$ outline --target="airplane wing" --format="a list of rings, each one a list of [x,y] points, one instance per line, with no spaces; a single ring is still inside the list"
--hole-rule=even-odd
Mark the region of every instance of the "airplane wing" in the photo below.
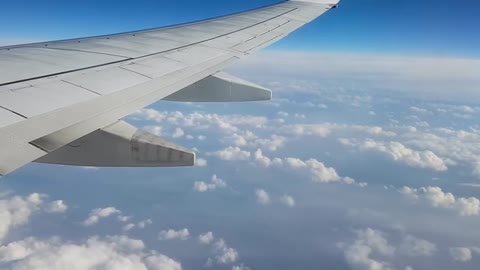
[[[221,72],[226,67],[236,61],[279,40],[337,5],[338,0],[292,0],[254,10],[192,23],[118,34],[66,40],[0,47],[0,149],[0,175],[5,175],[30,162],[37,162],[86,166],[188,166],[194,164],[195,154],[189,150],[118,120],[158,100],[191,101],[234,101],[267,100],[271,98],[270,90]]]

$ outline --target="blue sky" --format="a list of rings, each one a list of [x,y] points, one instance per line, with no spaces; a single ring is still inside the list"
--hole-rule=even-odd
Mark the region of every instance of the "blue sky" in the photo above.
[[[100,168],[57,166],[32,163],[0,179],[0,268],[12,270],[29,269],[70,269],[75,265],[81,270],[105,269],[178,270],[185,269],[240,270],[326,269],[357,270],[479,269],[480,263],[480,127],[477,120],[480,116],[480,67],[476,11],[480,4],[474,1],[405,1],[343,0],[339,9],[330,12],[274,46],[232,66],[226,71],[274,90],[273,100],[265,102],[203,104],[160,101],[124,119],[130,123],[176,143],[196,150],[200,166],[185,168]],[[165,1],[86,1],[13,1],[3,3],[0,21],[0,44],[103,34],[185,22],[269,4],[274,1]]]
[[[417,1],[343,0],[339,9],[329,13],[294,34],[288,39],[277,44],[272,48],[352,52],[365,52],[435,56],[478,57],[478,48],[480,44],[480,37],[476,34],[478,26],[478,17],[476,12],[480,7],[479,1],[469,0],[459,2],[446,0],[434,1]],[[143,0],[139,1],[95,1],[91,0],[79,1],[64,1],[56,0],[36,1],[23,0],[19,1],[5,1],[2,6],[3,14],[0,20],[0,34],[4,40],[35,40],[56,39],[112,33],[180,23],[236,12],[278,2],[271,0],[248,0],[224,2],[219,0],[197,1],[188,0],[166,1]]]

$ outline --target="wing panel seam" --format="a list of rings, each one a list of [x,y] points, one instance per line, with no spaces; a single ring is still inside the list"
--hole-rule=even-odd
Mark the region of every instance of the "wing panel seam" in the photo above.
[[[189,47],[195,45],[197,45],[209,41],[222,37],[236,33],[244,30],[264,23],[292,12],[299,8],[293,8],[290,10],[285,12],[271,18],[243,28],[224,34],[215,37],[178,47],[159,52],[152,53],[134,58],[124,59],[116,61],[110,62],[105,63],[92,66],[70,70],[60,72],[23,79],[4,83],[0,83],[0,87],[28,81],[56,76],[94,68],[106,66],[111,64],[115,64],[124,62],[132,60],[135,60],[164,53]]]

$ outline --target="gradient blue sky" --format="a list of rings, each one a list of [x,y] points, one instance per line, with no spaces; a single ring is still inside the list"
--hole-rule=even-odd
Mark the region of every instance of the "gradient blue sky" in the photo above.
[[[342,0],[339,9],[330,12],[273,47],[281,49],[362,52],[438,56],[479,57],[480,38],[478,34],[480,2],[473,0],[454,1],[448,0],[417,0],[393,1],[371,0]],[[96,0],[72,1],[50,0],[39,1],[33,0],[2,1],[2,15],[0,19],[0,37],[5,40],[21,41],[55,39],[113,33],[192,21],[253,8],[278,2],[274,0],[250,0],[234,1],[212,0],[201,1],[193,0],[160,1],[148,0],[130,1]]]

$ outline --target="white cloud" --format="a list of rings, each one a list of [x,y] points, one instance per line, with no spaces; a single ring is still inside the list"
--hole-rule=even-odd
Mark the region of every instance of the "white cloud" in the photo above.
[[[127,224],[121,229],[124,231],[129,231],[135,228],[135,224],[131,223]]]
[[[208,114],[196,112],[187,114],[178,111],[170,112],[163,112],[152,109],[141,109],[131,116],[137,119],[144,119],[153,121],[164,124],[167,123],[177,127],[190,128],[198,130],[213,129],[230,134],[239,131],[239,126],[244,127],[249,127],[262,128],[267,122],[267,118],[261,116],[243,115],[228,115]]]
[[[399,269],[393,265],[392,261],[403,261],[401,255],[412,257],[417,257],[421,256],[425,257],[434,255],[437,250],[436,245],[430,242],[411,235],[402,235],[397,246],[391,244],[387,238],[388,234],[378,230],[367,228],[355,232],[356,238],[349,243],[340,243],[336,245],[343,250],[346,261],[353,269],[374,270]],[[404,269],[413,269],[408,266]]]
[[[262,150],[261,149],[257,149],[252,155],[254,161],[263,167],[268,168],[266,167],[275,166],[280,167],[282,166],[284,162],[282,159],[278,158],[274,158],[272,159],[264,155]]]
[[[108,270],[121,269],[144,270],[181,270],[182,268],[180,263],[166,256],[150,250],[146,250],[143,241],[129,238],[124,236],[112,236],[104,238],[92,237],[82,243],[62,242],[59,238],[54,238],[47,240],[40,240],[32,238],[10,243],[0,247],[0,261],[11,270],[42,269],[60,270],[67,269],[103,269]]]
[[[194,182],[194,190],[198,192],[203,192],[212,191],[218,188],[225,188],[227,185],[225,181],[219,178],[215,175],[213,175],[210,182],[208,183],[202,181],[198,181]]]
[[[263,205],[266,205],[271,203],[271,200],[269,195],[265,190],[261,189],[257,189],[255,192],[257,202]]]
[[[345,145],[355,146],[362,150],[379,152],[385,154],[393,160],[401,162],[412,167],[431,169],[437,171],[446,171],[448,168],[444,160],[431,151],[427,150],[425,151],[417,151],[407,147],[399,142],[382,142],[371,140],[367,140],[363,142],[357,142],[353,140],[346,140],[344,139],[339,141]]]
[[[173,138],[179,138],[184,136],[185,134],[185,132],[180,128],[176,128],[174,133],[172,135]]]
[[[227,160],[231,161],[236,160],[248,160],[250,157],[250,152],[241,150],[239,147],[231,147],[232,146],[225,148],[225,149],[214,152],[208,153],[206,154],[209,155],[214,156],[222,160]]]
[[[228,247],[226,243],[223,239],[219,239],[218,241],[214,243],[214,250],[216,253],[216,259],[217,263],[222,264],[228,264],[236,262],[239,258],[239,254],[235,249]]]
[[[424,113],[422,114],[430,113],[427,109],[423,108],[420,108],[415,106],[411,106],[410,109],[412,111],[418,113]]]
[[[0,242],[4,239],[11,229],[25,224],[29,221],[30,216],[44,203],[43,199],[47,196],[36,193],[33,193],[28,196],[24,197],[16,196],[9,198],[0,200]]]
[[[166,230],[162,230],[159,234],[158,240],[186,240],[189,238],[190,234],[188,229],[185,228],[177,231],[176,231],[172,229]]]
[[[349,177],[340,177],[334,168],[325,166],[323,163],[315,159],[303,160],[296,158],[289,157],[287,158],[270,158],[264,155],[262,150],[258,149],[252,153],[240,150],[239,148],[229,147],[223,150],[209,154],[211,155],[215,155],[225,160],[239,160],[238,156],[242,156],[241,160],[252,160],[261,166],[266,168],[273,166],[283,168],[288,168],[305,172],[308,172],[314,182],[322,183],[341,182],[348,184],[354,184],[355,180]],[[358,186],[365,187],[367,183],[360,183]],[[233,154],[242,152],[240,154]],[[237,159],[233,157],[237,156]]]
[[[285,195],[281,197],[280,202],[287,206],[291,208],[292,207],[294,207],[296,203],[295,202],[294,198],[293,197],[288,195]]]
[[[148,219],[140,221],[137,223],[137,227],[141,229],[142,229],[149,225],[153,224],[153,221],[151,219]]]
[[[400,246],[400,251],[409,256],[416,257],[424,256],[426,257],[431,256],[435,255],[434,254],[437,250],[436,245],[426,240],[417,238],[411,235],[407,235],[403,240],[403,241]]]
[[[456,247],[448,249],[451,256],[455,261],[462,262],[467,262],[471,260],[472,258],[472,251],[469,249],[471,248],[461,247]]]
[[[284,158],[284,164],[293,169],[300,170],[307,170],[312,176],[312,181],[320,183],[343,182],[349,184],[355,183],[355,181],[348,177],[340,177],[334,168],[325,166],[323,163],[315,159],[310,159],[305,161],[295,158]]]
[[[245,267],[242,263],[242,265],[237,265],[232,267],[232,270],[250,270],[250,268],[246,266]]]
[[[122,212],[121,211],[113,207],[108,207],[104,208],[100,208],[94,209],[90,212],[89,216],[83,223],[84,226],[91,226],[99,222],[100,219],[108,217],[115,214],[119,214]]]
[[[356,232],[356,238],[352,243],[348,244],[340,243],[339,247],[344,251],[344,255],[347,262],[353,269],[366,270],[383,270],[392,269],[389,263],[371,258],[374,253],[386,256],[391,256],[395,253],[395,248],[389,244],[383,233],[379,231],[368,228],[364,230],[360,230]]]
[[[430,204],[433,207],[448,209],[452,209],[458,212],[462,216],[476,216],[480,214],[480,200],[474,197],[465,198],[461,197],[457,198],[451,193],[446,193],[439,187],[431,187],[422,187],[417,189],[408,187],[403,187],[399,192],[414,200],[423,200]]]
[[[122,229],[124,231],[129,231],[135,228],[142,229],[143,229],[149,225],[150,225],[153,223],[151,219],[145,219],[147,220],[143,220],[136,223],[129,223],[125,225]]]
[[[57,201],[50,202],[50,203],[46,205],[45,210],[46,212],[51,213],[65,213],[68,208],[68,207],[64,202],[63,200],[55,200]]]
[[[195,164],[195,166],[200,167],[206,167],[208,164],[207,160],[206,160],[202,158],[197,158]]]
[[[281,117],[285,118],[289,116],[289,113],[284,111],[281,111],[277,112],[277,115]]]
[[[198,236],[198,239],[199,243],[206,245],[207,245],[213,242],[215,238],[212,232],[209,232],[202,234]]]

